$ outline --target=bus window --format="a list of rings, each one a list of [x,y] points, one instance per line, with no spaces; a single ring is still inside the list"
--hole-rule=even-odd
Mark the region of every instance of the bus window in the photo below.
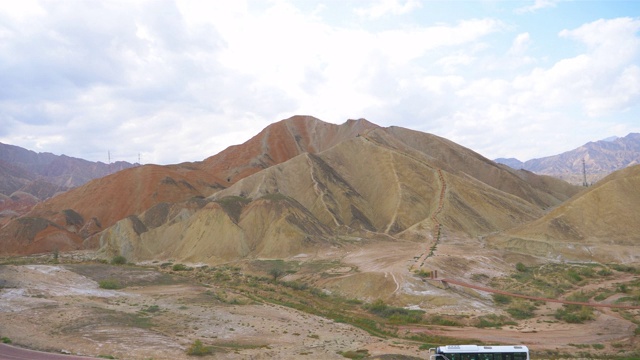
[[[483,354],[478,354],[478,360],[494,360],[494,354],[490,353],[487,353]]]
[[[528,356],[524,353],[515,353],[513,359],[516,360],[528,360],[527,357]]]

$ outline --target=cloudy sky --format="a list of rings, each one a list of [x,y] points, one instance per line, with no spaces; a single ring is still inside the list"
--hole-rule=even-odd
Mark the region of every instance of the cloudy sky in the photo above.
[[[337,125],[351,118],[363,118],[382,126],[400,126],[445,137],[489,157],[516,157],[523,160],[557,154],[594,140],[640,132],[640,1],[507,1],[357,0],[197,1],[193,0],[107,1],[24,0],[0,2],[0,142],[34,150],[104,162],[121,161],[164,164],[201,160],[235,144],[243,143],[271,123],[299,114],[311,115]]]

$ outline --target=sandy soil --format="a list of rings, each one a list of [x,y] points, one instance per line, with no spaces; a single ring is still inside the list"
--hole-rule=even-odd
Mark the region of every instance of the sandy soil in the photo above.
[[[344,359],[337,352],[370,348],[371,354],[392,353],[424,357],[426,352],[418,350],[416,344],[388,341],[373,337],[359,329],[284,307],[269,304],[231,305],[216,303],[208,294],[216,289],[188,283],[132,286],[119,290],[101,290],[97,282],[79,274],[62,265],[0,266],[0,277],[3,281],[3,287],[0,291],[0,335],[10,337],[14,344],[32,349],[92,356],[109,355],[124,359],[187,359],[186,350],[197,338],[218,350],[210,358],[223,359],[284,359],[303,358]],[[156,276],[152,270],[146,270],[134,275],[137,279]]]
[[[194,280],[179,278],[151,269],[123,266],[66,264],[62,265],[0,265],[0,336],[10,337],[15,344],[34,349],[91,356],[108,355],[123,359],[187,359],[186,349],[197,339],[216,350],[211,359],[291,359],[295,358],[344,359],[338,352],[364,350],[373,356],[391,354],[408,356],[404,359],[428,358],[428,350],[419,350],[420,343],[396,339],[381,339],[357,328],[277,305],[260,303],[234,305],[216,300],[226,290],[199,284]],[[411,273],[413,263],[424,251],[426,245],[407,242],[376,242],[344,249],[340,263],[324,272],[330,275],[323,286],[330,291],[362,298],[380,297],[390,304],[402,303],[426,310],[428,315],[441,314],[467,318],[500,312],[488,294],[453,286],[447,289],[434,282],[420,280]],[[596,319],[579,325],[557,321],[552,315],[561,304],[548,303],[538,307],[536,317],[499,329],[482,329],[474,327],[405,326],[398,329],[403,334],[420,333],[493,343],[526,344],[534,351],[610,353],[640,350],[639,337],[634,335],[637,325],[625,318],[623,312],[610,309],[595,309]],[[447,237],[439,246],[439,251],[425,263],[431,269],[439,269],[441,277],[468,279],[480,272],[490,277],[506,275],[513,266],[502,255],[479,244]],[[585,290],[614,285],[620,281],[637,280],[638,275],[627,275],[588,285]],[[117,290],[102,290],[97,282],[114,278],[120,280],[127,287]],[[383,285],[371,289],[368,278]],[[332,259],[337,254],[317,254]]]

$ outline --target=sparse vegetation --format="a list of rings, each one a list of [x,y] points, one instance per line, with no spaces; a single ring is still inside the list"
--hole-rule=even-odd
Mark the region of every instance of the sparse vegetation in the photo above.
[[[363,307],[370,312],[384,318],[388,319],[394,323],[420,323],[423,319],[424,311],[420,310],[411,310],[399,307],[393,307],[386,304],[381,300],[379,299],[371,304],[364,305]]]
[[[103,289],[107,289],[114,290],[122,288],[122,287],[118,280],[112,279],[105,279],[107,280],[103,280],[99,281],[99,287]]]
[[[127,264],[127,260],[124,256],[120,255],[116,255],[118,256],[114,256],[111,260],[111,264],[116,265],[122,265]]]
[[[12,342],[12,340],[10,338],[6,337],[2,337],[1,339],[0,337],[0,341],[5,344],[11,344]]]
[[[160,311],[160,309],[158,305],[151,305],[141,310],[142,312],[153,313]]]
[[[475,326],[479,328],[500,328],[506,325],[517,325],[515,322],[511,321],[505,316],[500,316],[493,314],[481,316],[477,319]]]
[[[568,323],[583,323],[586,321],[593,319],[593,309],[589,307],[577,305],[563,305],[563,308],[557,310],[554,315],[556,319],[564,321]]]
[[[505,305],[511,303],[512,299],[510,296],[502,294],[496,293],[495,292],[492,296],[495,303],[501,305]]]
[[[185,271],[192,270],[191,268],[186,266],[185,264],[177,263],[172,266],[172,270],[175,271]]]
[[[536,306],[527,300],[522,300],[516,302],[506,310],[512,317],[519,320],[526,319],[534,317],[535,313]]]
[[[360,349],[362,350],[354,350],[356,351],[351,350],[342,352],[339,352],[339,354],[346,358],[353,359],[362,359],[369,356],[369,352],[365,349]]]
[[[286,274],[286,272],[281,268],[277,266],[276,266],[269,270],[269,275],[271,276],[274,283],[277,282],[278,279]]]
[[[210,347],[204,346],[200,339],[196,339],[186,351],[187,355],[196,356],[201,356],[208,355],[212,353],[212,349]]]

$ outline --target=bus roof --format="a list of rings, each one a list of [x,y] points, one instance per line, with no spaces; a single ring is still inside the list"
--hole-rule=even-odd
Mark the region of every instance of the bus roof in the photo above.
[[[506,352],[528,352],[527,346],[521,345],[500,346],[482,345],[481,346],[475,345],[449,345],[445,346],[441,346],[437,348],[437,352],[448,353],[474,353],[491,352],[495,353]]]

